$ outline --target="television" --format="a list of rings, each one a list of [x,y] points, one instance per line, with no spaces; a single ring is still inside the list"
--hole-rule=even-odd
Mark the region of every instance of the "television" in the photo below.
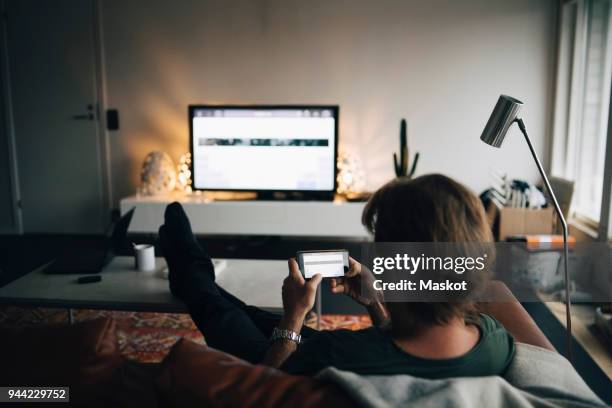
[[[259,197],[275,197],[274,193],[287,193],[283,197],[291,195],[303,198],[333,197],[336,187],[339,106],[314,106],[277,105],[273,106],[203,105],[190,105],[189,109],[192,185],[194,190],[225,191],[248,191],[257,192]]]

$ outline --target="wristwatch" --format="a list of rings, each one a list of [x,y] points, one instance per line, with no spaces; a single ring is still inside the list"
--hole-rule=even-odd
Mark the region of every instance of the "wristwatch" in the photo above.
[[[301,342],[301,335],[291,330],[280,329],[276,326],[273,330],[270,340],[272,342],[279,340],[287,340],[292,341],[299,345]]]

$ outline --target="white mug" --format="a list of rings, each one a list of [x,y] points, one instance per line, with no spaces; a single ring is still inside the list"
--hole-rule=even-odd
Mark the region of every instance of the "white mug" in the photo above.
[[[140,271],[146,272],[155,270],[155,254],[153,245],[145,244],[134,244],[135,260],[135,268]]]

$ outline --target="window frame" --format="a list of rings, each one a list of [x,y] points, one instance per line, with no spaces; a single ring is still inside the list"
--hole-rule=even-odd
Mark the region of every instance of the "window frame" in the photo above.
[[[575,180],[577,173],[576,156],[580,154],[578,136],[582,130],[582,113],[585,91],[587,54],[589,37],[589,21],[593,0],[566,0],[561,3],[558,16],[558,28],[555,96],[552,128],[551,165],[551,174],[565,178]],[[595,220],[583,214],[570,212],[570,222],[586,227],[597,232],[599,241],[612,238],[612,225],[610,221],[612,205],[610,196],[612,192],[612,84],[608,96],[607,128],[602,191],[599,221]],[[608,24],[608,48],[612,48],[612,0],[607,0],[610,4]],[[606,58],[611,58],[612,50]],[[601,128],[606,129],[604,121]],[[573,25],[566,29],[568,23]],[[608,83],[612,83],[612,79],[608,79]],[[602,112],[606,111],[604,106]]]

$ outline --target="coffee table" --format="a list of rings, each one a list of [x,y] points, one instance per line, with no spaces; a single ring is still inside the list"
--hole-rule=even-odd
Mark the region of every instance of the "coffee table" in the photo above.
[[[43,266],[0,288],[0,304],[7,304],[31,307],[44,307],[72,309],[94,309],[179,313],[187,313],[187,307],[170,293],[168,283],[163,272],[166,266],[164,258],[156,258],[156,270],[151,272],[140,272],[134,269],[134,261],[132,257],[116,257],[101,273],[102,281],[88,284],[75,283],[79,275],[48,275],[43,272]],[[281,288],[283,280],[287,275],[287,262],[275,260],[228,259],[221,262],[224,266],[217,274],[216,281],[222,287],[247,303],[272,312],[282,312]]]

